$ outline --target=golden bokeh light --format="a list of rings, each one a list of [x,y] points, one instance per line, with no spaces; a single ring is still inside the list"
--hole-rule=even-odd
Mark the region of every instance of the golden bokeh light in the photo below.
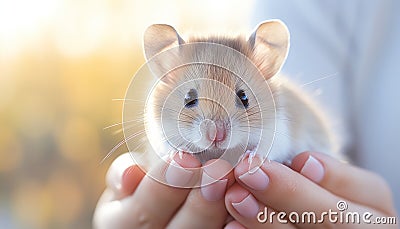
[[[12,194],[11,202],[13,203],[12,208],[14,215],[18,221],[14,223],[16,227],[24,228],[28,226],[34,228],[46,228],[52,213],[52,199],[50,199],[50,190],[43,187],[43,184],[32,180],[26,179],[17,186]]]
[[[21,164],[22,156],[22,151],[21,153],[22,148],[19,142],[15,133],[12,133],[12,130],[9,130],[3,127],[3,132],[0,136],[0,173],[5,173],[10,172],[18,168]]]
[[[51,199],[53,200],[52,205],[52,214],[51,218],[56,221],[56,223],[67,225],[71,224],[75,219],[80,218],[83,212],[84,202],[84,194],[81,190],[80,185],[72,175],[64,174],[63,175],[62,171],[51,176],[48,183],[46,188],[50,191]]]
[[[57,135],[59,150],[63,157],[74,162],[79,162],[84,163],[90,160],[95,160],[100,157],[96,157],[100,152],[99,145],[100,147],[99,137],[95,127],[82,118],[74,118],[74,117],[64,122]]]

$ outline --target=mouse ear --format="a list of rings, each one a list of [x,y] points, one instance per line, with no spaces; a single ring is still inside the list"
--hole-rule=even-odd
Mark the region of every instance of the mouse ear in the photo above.
[[[144,48],[146,59],[148,60],[153,57],[157,54],[163,51],[168,49],[179,45],[184,43],[184,41],[179,35],[175,29],[171,26],[166,24],[156,24],[149,26],[146,30],[144,34]]]
[[[273,76],[278,73],[282,66],[287,56],[288,51],[289,47],[289,32],[286,26],[282,21],[278,20],[268,20],[260,23],[250,37],[248,41],[253,49],[253,59],[257,66],[267,79],[271,78]]]

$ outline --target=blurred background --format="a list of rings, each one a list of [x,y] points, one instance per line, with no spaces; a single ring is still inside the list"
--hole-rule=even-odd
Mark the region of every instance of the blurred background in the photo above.
[[[92,215],[97,201],[105,186],[104,176],[113,159],[128,149],[124,145],[102,163],[100,162],[114,146],[123,139],[121,125],[104,128],[120,122],[122,115],[122,101],[112,99],[123,99],[131,78],[144,62],[142,50],[142,35],[147,26],[154,23],[167,23],[186,33],[251,31],[259,21],[271,18],[281,18],[287,23],[292,35],[291,51],[283,70],[321,101],[334,119],[342,122],[341,136],[347,140],[347,149],[356,164],[379,173],[388,180],[395,194],[398,210],[400,206],[400,186],[396,161],[400,160],[398,141],[400,109],[396,100],[400,95],[398,73],[399,45],[392,46],[396,40],[385,35],[388,31],[399,34],[399,17],[391,18],[399,7],[399,1],[370,1],[367,7],[364,1],[258,1],[222,0],[216,1],[174,0],[170,1],[108,0],[88,0],[78,1],[56,0],[16,0],[12,1],[0,0],[0,228],[91,228]],[[334,76],[328,79],[308,84],[330,75]],[[382,68],[374,68],[377,63]]]
[[[97,201],[105,186],[104,180],[105,172],[114,158],[127,150],[124,145],[101,165],[100,160],[123,138],[120,125],[104,130],[107,126],[121,122],[122,102],[111,100],[124,98],[129,83],[136,71],[144,62],[142,50],[142,35],[147,26],[154,23],[169,23],[184,31],[212,31],[248,29],[248,13],[252,5],[251,1],[245,6],[239,5],[239,1],[193,1],[180,0],[168,1],[85,0],[81,1],[53,0],[20,0],[12,1],[0,0],[0,228],[91,228],[91,218]]]

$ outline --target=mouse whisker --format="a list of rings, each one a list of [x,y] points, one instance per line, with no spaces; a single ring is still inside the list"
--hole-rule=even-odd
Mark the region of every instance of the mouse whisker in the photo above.
[[[125,99],[119,98],[115,98],[111,100],[114,101],[118,101],[127,102],[125,101],[134,102],[140,102],[145,103],[146,101],[145,100],[141,100],[129,99],[123,98]]]
[[[263,129],[265,128],[263,128],[258,125],[238,125],[237,127],[249,129],[249,128],[256,129],[261,129],[259,130]]]
[[[125,128],[120,128],[120,131],[125,130],[125,131],[137,128],[143,129],[144,127],[144,125],[142,124],[130,124],[132,125],[127,125],[123,127]]]
[[[179,140],[183,137],[181,135],[177,134],[172,134],[168,135],[168,137],[164,136],[161,136],[163,137],[159,140],[164,143],[168,143],[168,145],[170,141],[177,142],[179,141],[174,141],[176,140],[174,139]]]
[[[308,85],[312,84],[316,82],[330,78],[334,76],[337,76],[338,74],[338,72],[330,74],[329,75],[323,76],[317,79],[310,81],[310,82],[299,85],[300,87],[304,87]]]
[[[146,143],[148,142],[146,138],[144,137],[142,138],[141,139],[141,140],[136,141],[140,143],[138,144],[137,145],[134,149],[130,149],[131,152],[135,152],[137,150],[141,147],[148,144]]]
[[[139,124],[139,122],[143,123],[144,119],[145,118],[141,117],[139,118],[130,120],[123,122],[116,123],[103,128],[103,130],[104,130],[117,126],[122,125],[128,123],[134,122],[138,122]]]
[[[109,151],[105,157],[100,161],[100,165],[101,164],[107,159],[119,148],[124,144],[136,137],[146,132],[144,131],[146,130],[141,130],[127,137],[123,140],[121,141]]]
[[[338,75],[338,72],[334,73],[324,76],[321,77],[306,83],[300,85],[298,86],[302,88],[315,83]],[[291,92],[289,91],[276,90],[272,92],[272,94],[274,97],[274,98],[278,96],[283,95],[285,93]]]
[[[116,135],[122,132],[123,132],[123,130],[125,129],[121,128],[119,129],[118,129],[111,133],[112,135]]]
[[[176,121],[184,123],[192,124],[194,123],[189,121],[183,120],[173,120]]]
[[[198,118],[194,116],[189,114],[183,113],[179,110],[176,110],[169,108],[161,106],[157,106],[159,107],[163,109],[164,110],[168,111],[172,111],[173,113],[185,116],[191,119],[195,119]],[[156,106],[158,105],[154,105]],[[159,115],[161,115],[160,113]]]
[[[254,114],[244,115],[237,117],[234,119],[232,120],[236,120],[240,121],[245,120],[251,121],[256,120],[261,120],[261,117],[254,119],[252,118],[251,120],[249,117],[256,115],[255,112]]]

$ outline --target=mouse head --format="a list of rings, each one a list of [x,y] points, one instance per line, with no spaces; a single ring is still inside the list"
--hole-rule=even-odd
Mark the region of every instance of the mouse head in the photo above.
[[[247,150],[255,150],[263,139],[272,139],[266,136],[267,131],[273,132],[274,120],[274,102],[269,81],[280,69],[287,55],[289,43],[289,34],[285,25],[277,20],[262,22],[248,39],[240,36],[236,37],[224,37],[218,36],[201,38],[191,37],[185,41],[172,26],[159,24],[150,26],[146,31],[144,37],[144,49],[149,68],[158,80],[148,98],[146,106],[146,130],[150,141],[157,151],[162,151],[159,145],[168,144],[174,151],[180,150],[200,155],[203,161],[221,156],[229,150],[242,154]],[[164,154],[170,152],[158,152]]]

